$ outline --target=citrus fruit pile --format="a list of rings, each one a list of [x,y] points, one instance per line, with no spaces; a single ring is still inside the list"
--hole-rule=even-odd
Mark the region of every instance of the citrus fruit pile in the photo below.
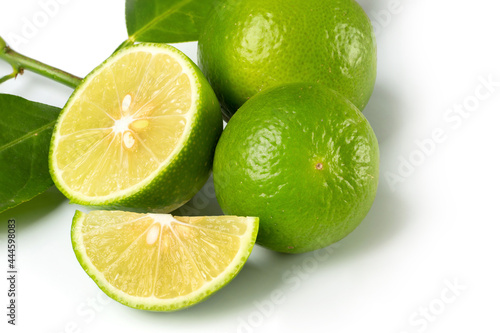
[[[119,208],[149,212],[145,215],[126,211],[94,211],[88,214],[76,212],[71,233],[74,251],[81,265],[101,289],[111,297],[131,307],[156,311],[172,311],[181,309],[201,301],[228,283],[239,271],[248,257],[255,242],[258,228],[258,218],[228,216],[212,217],[176,217],[166,214],[188,201],[205,184],[211,169],[215,146],[222,130],[222,120],[219,104],[212,90],[196,65],[186,56],[172,46],[155,44],[138,44],[118,52],[89,74],[74,92],[58,118],[53,134],[49,158],[51,174],[56,185],[73,203],[108,208]]]
[[[213,10],[200,37],[198,54],[201,70],[186,56],[172,46],[161,44],[137,44],[120,49],[88,75],[76,89],[61,113],[54,129],[49,156],[50,172],[57,187],[74,203],[107,209],[75,214],[71,231],[73,247],[81,266],[102,290],[112,298],[130,307],[156,311],[172,311],[185,308],[203,300],[234,278],[248,258],[255,243],[279,252],[301,253],[325,247],[343,238],[356,228],[371,208],[377,190],[379,157],[378,142],[362,111],[372,93],[376,74],[376,45],[370,22],[361,7],[353,0],[222,0]],[[216,198],[226,216],[204,217],[173,216],[168,213],[190,200],[206,182],[213,167]],[[221,108],[228,123],[223,132]]]

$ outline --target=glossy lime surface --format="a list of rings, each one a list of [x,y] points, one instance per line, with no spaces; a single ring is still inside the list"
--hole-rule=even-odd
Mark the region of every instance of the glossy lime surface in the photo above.
[[[214,89],[228,118],[245,102],[258,92],[270,87],[286,83],[299,82],[321,83],[340,92],[361,110],[365,107],[372,93],[376,76],[376,43],[371,24],[369,19],[359,4],[352,0],[245,0],[222,0],[218,5],[208,20],[206,26],[199,39],[198,50],[199,65]]]
[[[368,213],[376,195],[379,171],[379,152],[377,140],[371,126],[361,112],[341,95],[321,85],[292,84],[273,88],[258,94],[251,99],[231,118],[218,143],[214,160],[214,183],[218,201],[225,214],[259,216],[260,228],[257,243],[279,252],[298,253],[315,250],[329,245],[343,238],[355,229]]]

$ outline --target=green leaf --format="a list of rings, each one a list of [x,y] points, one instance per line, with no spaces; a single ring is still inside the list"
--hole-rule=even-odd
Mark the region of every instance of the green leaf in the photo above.
[[[126,0],[126,19],[128,34],[131,41],[170,43],[193,41],[197,40],[200,32],[203,27],[209,12],[218,0]]]
[[[55,107],[33,102],[17,96],[0,94],[0,212],[6,210],[31,199],[46,190],[53,185],[48,168],[48,157],[49,147],[52,131],[61,109]]]

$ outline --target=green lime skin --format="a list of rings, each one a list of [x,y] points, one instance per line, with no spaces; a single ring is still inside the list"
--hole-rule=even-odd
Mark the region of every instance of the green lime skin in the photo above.
[[[370,210],[376,195],[379,172],[379,150],[376,137],[369,123],[360,111],[342,95],[322,85],[290,84],[270,89],[258,94],[245,103],[231,119],[222,134],[216,149],[213,168],[215,189],[218,202],[225,214],[260,217],[260,227],[257,243],[272,250],[289,253],[301,253],[323,248],[345,237],[358,226]]]
[[[244,102],[257,93],[268,88],[288,83],[301,82],[321,83],[341,93],[362,111],[365,107],[372,93],[376,77],[376,41],[370,20],[360,5],[353,0],[221,0],[213,10],[199,39],[198,48],[198,63],[215,91],[223,109],[226,118],[231,117]]]

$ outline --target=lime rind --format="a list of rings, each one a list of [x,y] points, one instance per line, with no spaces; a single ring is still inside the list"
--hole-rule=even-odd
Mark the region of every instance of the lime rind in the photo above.
[[[246,262],[252,251],[257,237],[259,225],[259,219],[256,217],[246,217],[249,227],[241,237],[241,245],[237,253],[234,258],[224,271],[215,278],[198,289],[189,294],[168,299],[160,299],[153,296],[149,297],[143,297],[133,296],[126,293],[111,285],[104,276],[93,264],[90,260],[83,245],[83,236],[81,229],[84,221],[87,214],[77,210],[73,218],[71,233],[72,246],[75,254],[81,266],[103,292],[111,298],[127,306],[138,309],[152,311],[170,312],[184,309],[203,301],[229,283],[240,271]]]

